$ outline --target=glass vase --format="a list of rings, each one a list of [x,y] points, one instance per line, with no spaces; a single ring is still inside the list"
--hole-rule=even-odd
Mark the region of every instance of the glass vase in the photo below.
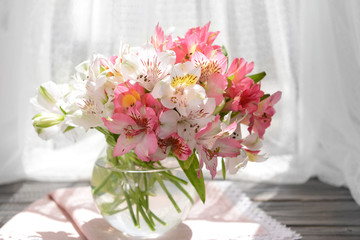
[[[185,175],[175,159],[169,158],[160,162],[142,162],[133,151],[122,156],[116,157],[112,157],[112,148],[108,147],[99,157],[94,167],[91,181],[92,193],[96,206],[101,214],[112,226],[126,235],[143,238],[154,238],[162,235],[175,227],[185,219],[193,203],[196,192],[192,185],[188,183]]]

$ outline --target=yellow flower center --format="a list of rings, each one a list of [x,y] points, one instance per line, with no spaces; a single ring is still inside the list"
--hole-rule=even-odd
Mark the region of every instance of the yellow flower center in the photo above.
[[[190,85],[196,84],[198,79],[197,76],[189,74],[186,74],[188,75],[182,77],[178,76],[173,78],[171,82],[171,86],[174,88],[176,88],[180,86],[186,87]]]
[[[122,100],[122,106],[126,108],[127,108],[135,104],[137,100],[140,100],[140,96],[138,92],[133,90],[133,92],[132,90],[130,95],[130,93],[125,95]]]

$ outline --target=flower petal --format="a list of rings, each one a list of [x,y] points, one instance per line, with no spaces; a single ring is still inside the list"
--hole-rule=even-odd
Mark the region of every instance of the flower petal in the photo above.
[[[171,135],[165,140],[171,144],[172,150],[175,156],[179,159],[184,161],[185,160],[192,154],[192,151],[189,147],[185,142],[183,138],[182,138],[176,133],[175,133]]]
[[[239,155],[241,147],[242,147],[240,143],[236,141],[236,140],[229,137],[230,138],[222,138],[217,140],[213,148],[218,150],[217,156],[228,157],[235,157]]]
[[[258,133],[255,132],[249,135],[243,140],[242,144],[248,149],[252,151],[256,151],[260,150],[263,145]]]
[[[128,152],[136,146],[138,146],[143,136],[143,134],[136,135],[133,137],[126,137],[126,135],[125,134],[121,134],[118,139],[113,152],[114,157],[123,155]]]
[[[119,113],[115,113],[112,117],[111,119],[102,118],[103,121],[105,126],[109,129],[110,132],[117,134],[121,134],[126,126],[136,124],[134,120],[132,118],[125,114]]]
[[[180,118],[179,114],[175,111],[173,110],[169,110],[161,113],[159,118],[160,122],[160,129],[158,135],[159,137],[163,139],[172,134],[173,133],[177,132],[177,125]]]
[[[248,159],[246,154],[245,151],[241,151],[240,155],[239,155],[236,157],[229,157],[225,158],[225,166],[227,171],[231,174],[236,174],[239,169],[243,168],[247,165]]]
[[[156,151],[158,147],[157,139],[155,134],[154,132],[150,132],[150,133],[143,135],[143,137],[141,141],[137,144],[135,148],[135,152],[139,158],[143,161],[148,161],[150,160],[149,155],[154,154]]]
[[[215,98],[216,102],[216,105],[218,105],[222,102],[223,98],[223,94],[228,84],[226,78],[222,74],[216,73],[212,73],[214,74],[211,74],[207,82],[206,92],[208,97]]]
[[[216,176],[217,172],[217,158],[215,155],[210,158],[209,158],[208,154],[206,154],[207,149],[202,146],[198,145],[197,144],[196,149],[197,151],[200,156],[200,166],[201,168],[204,163],[206,167],[209,170],[212,177],[213,178]]]

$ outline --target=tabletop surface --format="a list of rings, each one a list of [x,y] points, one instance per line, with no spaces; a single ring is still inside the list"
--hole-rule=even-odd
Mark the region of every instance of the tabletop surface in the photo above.
[[[332,240],[345,239],[360,239],[360,206],[355,203],[350,194],[348,188],[330,186],[319,181],[314,178],[304,184],[298,185],[282,185],[261,183],[245,182],[236,182],[240,189],[248,195],[253,202],[257,203],[259,207],[272,217],[296,231],[302,235],[304,239],[309,239],[313,240],[322,239]],[[21,211],[32,202],[40,198],[55,189],[64,187],[85,186],[90,184],[87,182],[49,182],[21,181],[16,183],[0,185],[0,227],[6,223],[12,216]]]

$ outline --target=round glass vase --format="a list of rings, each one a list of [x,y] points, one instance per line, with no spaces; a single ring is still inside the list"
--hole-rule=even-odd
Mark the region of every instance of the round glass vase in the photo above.
[[[142,162],[133,151],[122,156],[116,157],[112,157],[112,148],[108,147],[99,157],[94,167],[91,182],[92,194],[96,205],[100,213],[108,223],[125,235],[143,238],[154,238],[162,235],[172,229],[184,220],[189,212],[197,192],[188,181],[185,175],[175,159],[171,158],[157,162]]]

